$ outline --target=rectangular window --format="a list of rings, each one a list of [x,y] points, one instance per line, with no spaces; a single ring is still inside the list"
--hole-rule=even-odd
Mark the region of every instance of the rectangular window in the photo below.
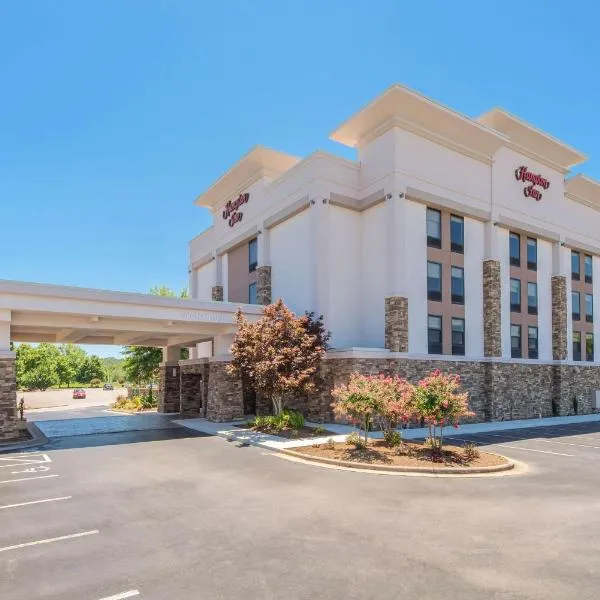
[[[580,280],[580,257],[579,252],[572,250],[571,253],[572,280]]]
[[[464,269],[460,267],[451,266],[451,300],[453,304],[464,304]]]
[[[535,326],[528,326],[528,357],[531,359],[538,359],[538,328]]]
[[[537,271],[537,239],[527,237],[527,268],[533,271]]]
[[[443,354],[442,343],[442,316],[430,315],[428,317],[428,352],[431,354]]]
[[[521,325],[511,325],[510,329],[511,337],[511,358],[522,358],[521,339]]]
[[[450,220],[451,247],[451,251],[458,253],[464,253],[464,220],[462,217],[451,215]]]
[[[249,304],[257,304],[257,284],[252,282],[249,286],[248,291],[249,301],[248,299]]]
[[[441,215],[440,211],[434,209],[428,208],[426,216],[427,240],[427,246],[435,248],[441,248],[442,244],[441,223]]]
[[[580,304],[580,292],[572,292],[572,319],[578,321],[579,321],[581,317]]]
[[[510,308],[511,312],[521,312],[521,283],[519,279],[514,279],[510,278]]]
[[[511,232],[509,240],[510,252],[510,264],[514,266],[520,266],[520,235]]]
[[[573,352],[573,361],[581,361],[581,332],[573,332],[572,338]]]
[[[440,263],[428,261],[427,266],[427,284],[428,300],[438,301],[442,301],[442,268]]]
[[[452,355],[465,355],[465,319],[461,318],[452,318],[451,324],[452,326]]]
[[[585,283],[593,283],[593,258],[589,255],[584,255],[584,267]]]
[[[532,282],[528,282],[527,286],[528,296],[528,314],[533,315],[538,315],[538,305],[537,288],[537,284]]]
[[[594,333],[586,333],[586,361],[590,361],[590,362],[594,361]]]
[[[593,321],[593,295],[591,294],[585,294],[585,308],[586,322],[590,322],[591,324]]]
[[[257,267],[257,251],[258,249],[257,238],[255,238],[249,242],[248,247],[249,253],[248,251],[249,261],[249,272],[253,272]]]

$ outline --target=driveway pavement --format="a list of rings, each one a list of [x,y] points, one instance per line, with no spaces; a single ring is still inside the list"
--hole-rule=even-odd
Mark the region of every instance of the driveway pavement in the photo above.
[[[0,576],[3,600],[117,600],[125,598],[185,600],[195,598],[210,600],[249,597],[298,600],[322,598],[395,600],[405,598],[460,600],[597,600],[600,583],[600,525],[598,521],[600,489],[597,464],[600,459],[600,423],[457,437],[460,444],[469,439],[528,464],[527,472],[517,475],[462,479],[411,477],[350,472],[293,462],[259,448],[240,445],[180,427],[57,437],[37,453],[0,455]]]
[[[18,398],[24,398],[26,410],[31,409],[44,409],[57,407],[68,408],[80,408],[92,406],[107,406],[115,401],[116,397],[121,394],[126,394],[126,389],[116,389],[112,391],[106,391],[101,388],[85,388],[87,397],[85,400],[74,400],[72,397],[73,389],[63,389],[29,392],[18,392]]]

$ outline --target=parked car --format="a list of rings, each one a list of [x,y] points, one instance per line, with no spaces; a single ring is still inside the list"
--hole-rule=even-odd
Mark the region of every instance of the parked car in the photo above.
[[[84,389],[78,388],[73,391],[73,399],[86,399],[86,393]]]
[[[103,385],[103,390],[107,391],[111,391],[115,389],[114,388],[112,384],[107,383]]]

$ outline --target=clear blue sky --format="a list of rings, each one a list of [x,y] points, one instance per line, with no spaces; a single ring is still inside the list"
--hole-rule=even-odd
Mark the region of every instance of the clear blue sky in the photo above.
[[[326,139],[328,134],[338,124],[395,81],[403,83],[473,117],[498,104],[590,155],[585,171],[600,179],[600,124],[598,70],[600,62],[599,9],[594,1],[472,1],[336,0],[204,2],[197,0],[5,0],[0,5],[0,278],[136,291],[163,284],[179,290],[187,283],[187,242],[209,224],[209,215],[192,204],[193,199],[257,142],[301,156],[320,148],[351,157],[353,152]],[[101,354],[115,354],[109,346]]]

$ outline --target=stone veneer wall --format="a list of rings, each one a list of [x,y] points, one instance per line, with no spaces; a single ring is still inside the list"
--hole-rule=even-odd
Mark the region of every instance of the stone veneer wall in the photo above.
[[[551,281],[552,315],[552,338],[553,360],[566,360],[568,353],[567,324],[567,284],[565,276],[552,276]]]
[[[17,419],[17,396],[16,383],[15,358],[0,358],[0,441],[5,441],[13,439],[17,436],[17,431],[16,427]]]
[[[180,364],[181,374],[181,414],[188,416],[204,416],[206,409],[206,403],[208,384],[209,368],[208,361],[191,364]]]
[[[159,371],[160,388],[158,406],[158,412],[169,413],[180,412],[181,401],[180,400],[180,367],[177,365],[169,365],[165,366],[160,366]]]
[[[257,268],[257,303],[260,305],[268,305],[272,303],[271,284],[271,266],[264,265]]]
[[[213,286],[211,292],[211,297],[212,301],[223,301],[224,299],[224,295],[223,286]]]
[[[500,357],[502,354],[501,339],[501,277],[500,262],[495,260],[488,259],[483,261],[483,299],[484,321],[484,356],[489,357]]]
[[[241,379],[232,376],[227,373],[227,362],[216,361],[208,363],[209,367],[207,398],[207,407],[206,416],[209,420],[221,422],[237,419],[242,419],[244,416],[244,403],[242,385]]]
[[[385,297],[385,348],[394,352],[408,352],[408,299],[405,297],[395,296]]]

